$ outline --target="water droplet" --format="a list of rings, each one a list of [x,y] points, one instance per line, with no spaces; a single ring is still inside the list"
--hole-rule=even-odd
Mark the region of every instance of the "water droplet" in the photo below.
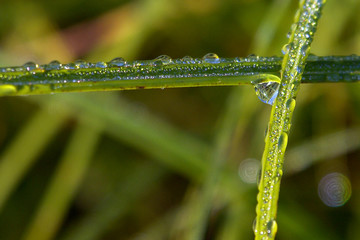
[[[77,68],[78,67],[74,64],[76,63],[69,63],[62,66],[64,67],[62,68],[72,70]]]
[[[288,138],[288,134],[284,132],[280,135],[278,142],[278,150],[284,153],[287,146]]]
[[[183,63],[185,63],[190,64],[195,63],[194,59],[190,56],[184,56],[184,57],[180,59]]]
[[[209,53],[207,54],[202,58],[204,62],[210,63],[213,64],[220,63],[220,59],[218,55],[214,53]]]
[[[268,135],[269,125],[267,125],[264,133],[265,139],[266,142],[267,133]]]
[[[28,62],[24,64],[23,67],[28,71],[32,71],[36,69],[37,67],[38,69],[38,65],[33,62]]]
[[[111,60],[108,64],[109,66],[114,67],[121,67],[125,65],[126,63],[126,62],[123,58],[119,57],[117,58],[115,58]]]
[[[264,103],[272,105],[274,102],[278,94],[279,86],[279,81],[275,81],[268,79],[266,79],[264,80],[254,84],[255,91],[259,99]]]
[[[261,181],[261,178],[262,172],[261,168],[260,168],[257,175],[257,183],[258,187]]]
[[[61,67],[61,65],[59,61],[55,60],[53,62],[52,60],[49,64],[45,65],[45,70],[49,71],[52,70],[59,70]]]
[[[255,234],[257,233],[256,227],[257,221],[256,217],[253,222],[253,223],[252,227]]]
[[[280,165],[278,170],[277,168],[277,172],[275,176],[275,182],[279,182],[280,181],[283,174],[283,170],[282,170]]]
[[[291,31],[289,31],[286,36],[288,38],[292,37],[291,36]]]
[[[161,55],[154,59],[154,65],[165,65],[169,64],[173,62],[171,57],[170,57],[166,55]]]
[[[302,56],[306,56],[306,54],[309,48],[307,44],[306,44],[302,46],[300,50],[302,55]]]
[[[0,85],[0,96],[4,96],[9,95],[16,93],[17,90],[15,86],[8,84],[4,84],[6,85]]]
[[[292,99],[287,100],[286,105],[286,107],[290,110],[288,111],[293,112],[296,104],[296,100],[292,98]]]
[[[104,62],[97,62],[95,65],[96,68],[106,68],[107,66],[108,65]]]
[[[266,226],[267,230],[267,236],[271,238],[274,238],[276,234],[278,226],[277,228],[277,222],[273,219],[269,221]]]
[[[74,62],[77,69],[78,68],[83,69],[83,68],[87,68],[89,67],[89,63],[88,63],[85,61],[80,59],[78,60],[77,60]]]
[[[282,48],[281,50],[283,55],[287,54],[289,50],[290,45],[289,44],[285,44]]]

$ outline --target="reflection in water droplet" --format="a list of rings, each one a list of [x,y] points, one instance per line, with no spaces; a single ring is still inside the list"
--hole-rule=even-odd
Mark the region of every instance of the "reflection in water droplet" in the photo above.
[[[250,158],[245,160],[244,160],[240,163],[238,171],[238,173],[240,177],[244,182],[248,183],[253,184],[257,182],[257,176],[261,166],[260,161],[256,159],[252,159]]]
[[[260,100],[265,103],[268,104],[272,105],[274,102],[278,94],[279,86],[280,79],[278,79],[277,77],[273,79],[267,79],[254,82],[254,88],[257,95]],[[276,82],[275,80],[276,78]]]
[[[321,179],[318,186],[318,194],[320,198],[324,204],[330,207],[339,207],[344,205],[349,199],[351,197],[352,191],[350,180],[346,176],[342,174],[337,172],[332,173],[328,174]]]
[[[202,58],[205,62],[213,64],[220,63],[220,59],[218,55],[214,53],[209,53],[207,54]]]
[[[16,93],[17,90],[15,86],[8,84],[4,84],[6,85],[0,85],[0,96],[4,96],[9,95]]]
[[[276,234],[277,230],[278,226],[277,228],[277,222],[274,219],[270,220],[267,224],[267,236],[271,238],[273,238]]]

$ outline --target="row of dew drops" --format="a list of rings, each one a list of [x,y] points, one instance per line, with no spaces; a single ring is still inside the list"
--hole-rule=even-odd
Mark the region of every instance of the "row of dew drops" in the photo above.
[[[48,64],[40,65],[33,62],[26,62],[23,66],[15,67],[8,67],[0,68],[0,73],[12,72],[28,74],[30,73],[34,74],[46,71],[69,70],[78,70],[92,68],[122,67],[151,66],[160,66],[172,64],[216,64],[224,62],[228,63],[231,62],[255,62],[265,60],[260,57],[252,54],[245,58],[236,57],[231,59],[227,58],[220,58],[216,53],[209,53],[200,58],[193,58],[189,56],[186,56],[180,59],[173,59],[166,55],[162,55],[152,60],[136,61],[128,62],[121,58],[115,58],[108,62],[100,62],[92,63],[81,60],[66,64],[62,64],[58,61],[53,61]],[[280,79],[276,79],[276,81],[267,79],[260,79],[253,82],[256,94],[262,102],[272,105],[277,97]],[[274,62],[278,58],[273,57]]]
[[[143,60],[127,61],[121,57],[115,58],[108,62],[99,62],[93,63],[82,60],[78,60],[67,64],[63,64],[58,61],[53,61],[48,64],[40,65],[33,62],[28,62],[21,66],[17,67],[6,67],[0,68],[0,72],[36,72],[56,70],[72,70],[94,68],[122,67],[152,66],[152,67],[176,64],[208,64],[231,63],[249,62],[268,61],[277,61],[280,59],[276,57],[266,58],[257,56],[252,54],[245,58],[236,57],[234,58],[220,58],[217,54],[213,53],[209,53],[200,58],[193,58],[189,56],[184,57],[179,59],[173,59],[166,55],[162,55],[152,60]]]

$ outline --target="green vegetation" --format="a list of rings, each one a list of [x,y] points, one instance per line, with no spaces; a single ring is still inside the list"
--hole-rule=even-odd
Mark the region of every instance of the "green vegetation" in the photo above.
[[[256,185],[254,178],[263,147],[263,141],[270,108],[259,101],[252,87],[240,86],[88,93],[67,93],[47,96],[5,97],[0,98],[0,182],[0,235],[5,239],[194,239],[205,237],[209,239],[253,239],[252,224],[255,215]],[[109,60],[120,56],[129,61],[136,59],[153,59],[162,54],[167,54],[177,60],[187,55],[203,56],[210,51],[232,59],[254,53],[260,56],[279,55],[298,3],[290,1],[278,0],[272,1],[167,1],[161,0],[123,1],[38,1],[34,2],[22,1],[3,1],[0,6],[1,66],[22,66],[25,62],[48,63],[55,59],[63,63],[74,62],[77,58],[93,62]],[[278,204],[278,239],[358,239],[359,213],[359,137],[360,97],[357,83],[303,84],[297,98],[292,130],[289,137],[280,200]],[[309,75],[304,71],[304,80],[311,82],[333,82],[358,81],[359,57],[349,55],[360,52],[358,2],[350,0],[345,2],[328,1],[310,52],[319,55],[341,55],[350,57],[309,57]],[[318,196],[317,185],[326,174],[336,171],[350,178],[353,191],[350,199],[343,207],[331,208],[323,204]],[[28,83],[35,78],[27,77],[21,96],[37,88]],[[1,95],[14,94],[14,86],[5,83],[1,90]],[[282,58],[276,58],[278,71],[261,73],[278,75]],[[242,82],[220,83],[215,82],[202,85],[237,85]],[[246,77],[239,81],[258,83],[255,79]],[[262,75],[261,80],[270,78],[278,79],[272,75]],[[165,87],[159,83],[155,88]]]

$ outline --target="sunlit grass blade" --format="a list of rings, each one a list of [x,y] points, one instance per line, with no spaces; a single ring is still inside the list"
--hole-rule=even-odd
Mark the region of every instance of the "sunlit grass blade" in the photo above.
[[[91,63],[83,61],[77,61],[73,63],[63,64],[56,61],[43,65],[36,64],[31,62],[18,67],[6,67],[0,68],[0,96],[10,96],[57,93],[64,92],[97,91],[147,89],[155,89],[208,86],[237,86],[243,84],[251,84],[260,79],[270,78],[274,75],[280,75],[282,57],[268,57],[250,56],[246,58],[220,58],[215,54],[208,54],[199,60],[188,57],[180,59],[172,59],[167,56],[161,56],[153,60],[137,61],[128,62],[120,57],[109,62],[103,62]],[[303,72],[302,83],[335,82],[357,82],[360,78],[360,56],[330,57],[324,57],[310,56],[305,68],[305,62],[300,70]]]
[[[291,174],[297,172],[303,171],[303,170],[319,161],[323,161],[327,159],[332,159],[343,155],[354,150],[359,149],[360,145],[360,128],[351,128],[325,135],[314,140],[308,141],[293,148],[289,149],[286,156],[287,160],[284,165],[285,170],[287,174]]]
[[[277,209],[280,187],[280,181],[283,174],[283,162],[288,140],[288,136],[290,129],[292,116],[296,103],[295,99],[299,88],[306,61],[321,12],[323,6],[326,1],[310,0],[300,1],[298,12],[295,17],[295,24],[290,35],[289,42],[284,48],[285,55],[283,61],[281,75],[281,81],[277,97],[273,106],[269,123],[269,127],[265,141],[265,149],[263,153],[261,179],[259,185],[259,192],[257,197],[258,203],[256,210],[257,215],[255,225],[255,239],[274,239],[277,231],[277,223],[276,221]]]

